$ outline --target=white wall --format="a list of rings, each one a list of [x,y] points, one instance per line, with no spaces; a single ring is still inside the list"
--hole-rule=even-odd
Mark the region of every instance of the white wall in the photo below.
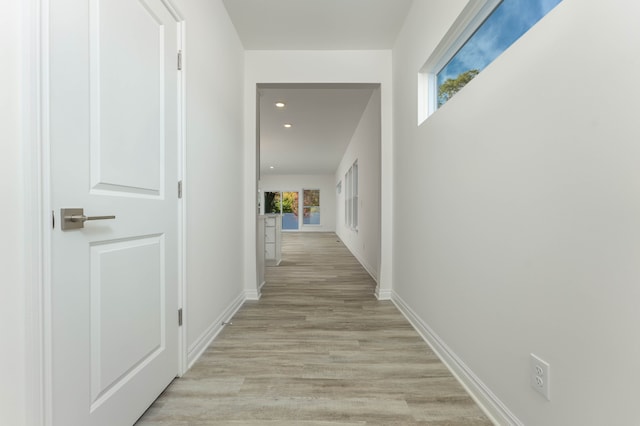
[[[186,228],[187,248],[186,280],[187,286],[186,315],[188,335],[189,360],[193,360],[218,330],[221,322],[229,307],[243,297],[243,238],[242,202],[243,160],[243,81],[244,51],[221,0],[181,0],[177,3],[186,20],[185,70],[186,74],[186,170],[185,185],[188,223]]]
[[[336,228],[336,215],[335,187],[333,175],[263,175],[260,182],[259,186],[263,192],[296,191],[300,192],[300,212],[302,212],[302,189],[320,189],[320,212],[321,214],[320,225],[303,225],[301,216],[298,232],[335,232]]]
[[[0,247],[0,269],[2,276],[0,284],[0,365],[4,365],[2,381],[0,379],[0,425],[23,425],[26,421],[26,368],[25,363],[27,359],[25,334],[27,317],[26,308],[24,267],[25,269],[25,248],[23,242],[26,236],[23,219],[25,212],[22,146],[22,67],[21,12],[22,4],[18,2],[9,2],[3,6],[0,16],[0,49],[3,59],[3,65],[0,69],[0,195],[3,207],[0,212],[0,221],[3,225],[2,240]]]
[[[524,425],[640,425],[637,404],[640,350],[638,327],[640,323],[640,125],[640,85],[636,74],[640,64],[639,3],[632,1],[566,0],[422,125],[417,127],[417,72],[466,2],[445,0],[434,2],[415,2],[394,51],[394,137],[395,143],[394,292],[421,321]],[[551,364],[551,403],[529,388],[529,355],[532,351]]]
[[[391,51],[246,51],[245,62],[245,164],[251,165],[256,163],[256,85],[260,83],[379,83],[381,87],[381,141],[382,162],[381,166],[382,196],[390,202],[382,206],[381,219],[383,232],[381,237],[382,255],[377,293],[380,298],[390,297],[391,279],[391,234],[392,230],[391,185],[391,178],[393,171],[393,162],[391,112],[392,94]],[[247,243],[244,254],[246,275],[245,282],[245,291],[256,291],[255,216],[257,212],[256,174],[254,168],[246,168],[245,173],[245,214],[244,221],[247,232],[245,239]]]
[[[334,177],[334,186],[342,181],[342,191],[337,197],[337,218],[336,233],[354,255],[373,277],[378,281],[380,260],[380,182],[381,177],[380,168],[380,142],[381,138],[380,115],[380,89],[376,89],[373,93],[342,159]],[[345,199],[346,189],[345,174],[357,159],[358,163],[358,231],[353,230],[345,224]]]

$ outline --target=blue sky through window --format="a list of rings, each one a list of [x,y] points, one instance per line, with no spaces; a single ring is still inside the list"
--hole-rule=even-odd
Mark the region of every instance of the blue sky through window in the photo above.
[[[460,74],[473,69],[481,71],[559,3],[562,0],[503,0],[471,37],[437,75],[437,84],[439,88],[448,79],[454,79]]]

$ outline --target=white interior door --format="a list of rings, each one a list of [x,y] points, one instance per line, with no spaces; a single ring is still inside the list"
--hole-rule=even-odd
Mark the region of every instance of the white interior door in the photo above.
[[[177,317],[178,283],[177,198],[178,132],[178,24],[161,0],[50,0],[50,96],[51,200],[57,222],[52,233],[51,330],[52,412],[53,426],[131,426],[178,373],[178,330]],[[115,215],[115,219],[87,221],[82,229],[62,230],[61,208],[83,208],[86,216]]]

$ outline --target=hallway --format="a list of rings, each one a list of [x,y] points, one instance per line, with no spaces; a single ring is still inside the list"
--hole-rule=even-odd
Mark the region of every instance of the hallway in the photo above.
[[[333,233],[284,233],[283,238],[283,260],[280,266],[267,268],[262,298],[257,302],[247,302],[190,371],[172,384],[138,422],[139,426],[234,425],[490,425],[490,422],[391,302],[378,302],[373,295],[375,283]]]

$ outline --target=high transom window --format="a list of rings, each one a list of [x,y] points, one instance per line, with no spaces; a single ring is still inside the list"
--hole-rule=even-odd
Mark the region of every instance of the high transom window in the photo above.
[[[428,103],[426,108],[422,105],[419,120],[420,122],[443,105],[549,12],[563,0],[471,0],[469,4],[426,64],[421,73],[421,88],[422,102]]]

